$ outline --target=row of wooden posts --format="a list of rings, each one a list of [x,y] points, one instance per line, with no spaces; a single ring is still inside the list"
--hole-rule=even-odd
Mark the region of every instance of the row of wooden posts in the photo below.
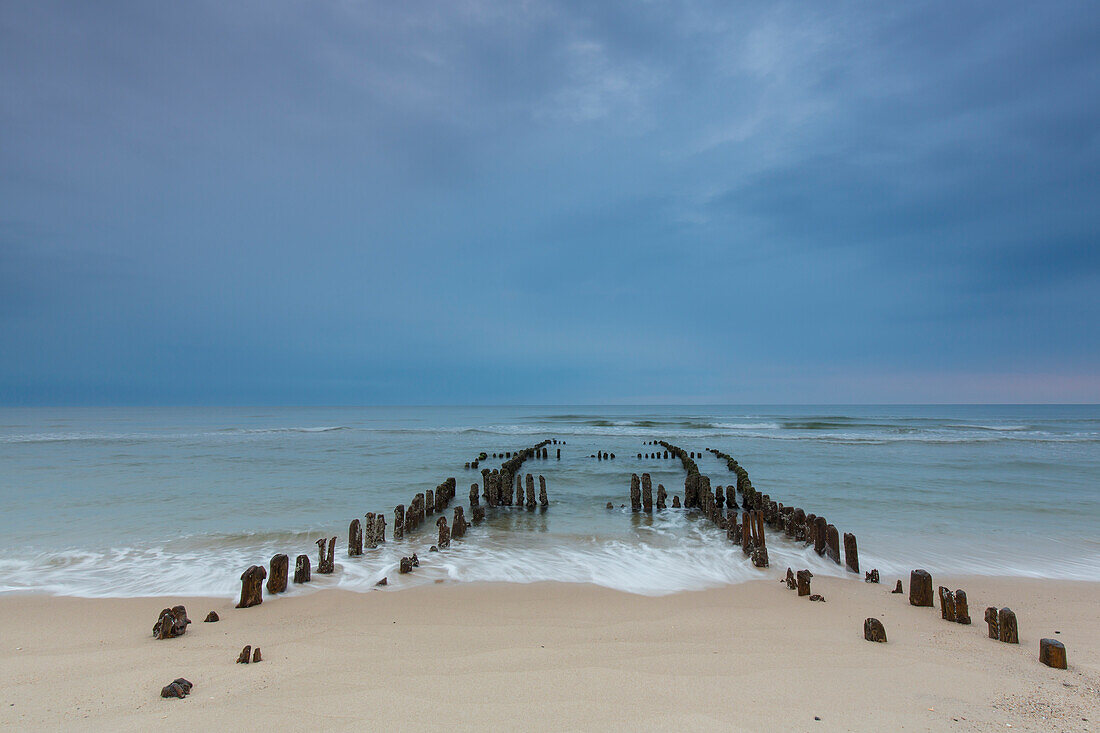
[[[549,451],[546,445],[565,445],[565,441],[560,441],[556,439],[550,439],[544,441],[533,448],[529,448],[522,451],[511,451],[495,452],[491,454],[492,459],[502,458],[511,459],[529,451],[534,451],[527,458],[534,458],[549,459]],[[481,462],[489,459],[489,454],[483,450],[477,458],[472,461],[465,463],[464,469],[478,469]],[[556,448],[556,459],[561,460],[561,448]]]
[[[417,493],[407,506],[401,503],[394,508],[393,539],[400,540],[412,533],[432,514],[445,512],[450,502],[456,495],[457,480],[450,476],[435,489]],[[238,609],[262,604],[264,582],[267,578],[266,590],[270,596],[287,590],[289,558],[286,554],[277,554],[270,559],[270,573],[261,565],[250,566],[241,576],[242,588]],[[374,549],[386,541],[386,517],[384,513],[368,512],[362,521],[357,518],[351,521],[348,532],[348,557],[362,556],[365,548]],[[438,531],[437,549],[449,548],[451,539],[463,537],[469,525],[462,506],[454,507],[453,523],[448,524],[446,516],[441,516],[435,521]],[[494,475],[498,483],[505,474],[510,478],[528,457],[546,457],[546,447],[552,440],[545,440],[537,445],[511,455],[499,472],[483,469],[483,475]],[[336,537],[318,539],[319,557],[316,573],[321,574],[334,573]],[[309,555],[297,556],[293,583],[307,583],[311,581],[312,569]],[[484,508],[478,506],[476,483],[471,492],[472,515],[475,523],[484,518]],[[415,553],[411,558],[401,558],[398,572],[405,573],[420,565]],[[535,507],[533,476],[527,474],[527,507]],[[545,478],[539,475],[539,500],[544,508],[548,505]]]
[[[761,514],[765,524],[783,532],[794,541],[814,545],[815,552],[841,564],[841,539],[839,531],[822,516],[805,512],[801,507],[789,507],[775,501],[768,495],[757,492],[752,486],[746,470],[731,456],[715,449],[707,449],[718,458],[726,461],[727,467],[737,475],[737,488],[743,495],[743,505]],[[843,563],[848,570],[854,573],[860,573],[856,535],[850,533],[843,533]],[[872,576],[869,572],[866,579],[871,580]]]

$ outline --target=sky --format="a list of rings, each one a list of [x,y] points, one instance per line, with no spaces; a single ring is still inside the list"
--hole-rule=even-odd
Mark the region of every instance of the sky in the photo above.
[[[767,3],[705,2],[196,2],[177,3],[0,0],[0,405],[1100,402],[1100,5],[1091,2]]]

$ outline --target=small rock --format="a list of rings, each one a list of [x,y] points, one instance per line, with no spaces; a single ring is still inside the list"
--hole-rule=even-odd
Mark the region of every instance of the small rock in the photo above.
[[[260,648],[256,647],[253,652],[252,661],[253,663],[257,663],[262,661],[262,657]]]
[[[246,664],[250,663],[251,659],[251,645],[246,645],[242,650],[238,657],[239,658],[235,661],[239,664]]]
[[[874,642],[887,643],[887,636],[882,623],[878,618],[870,617],[864,621],[864,634],[865,640]]]
[[[218,622],[220,619],[217,613],[211,610],[203,621],[207,623],[214,622]]]
[[[819,594],[814,594],[809,596],[809,601],[822,602],[826,602],[823,596]]]
[[[436,545],[432,545],[429,550],[429,552],[438,552],[438,549]]]
[[[902,582],[899,578],[894,589],[891,593],[896,594],[901,594],[904,592],[902,586]]]
[[[388,584],[388,577],[384,577],[375,584],[377,586],[387,586]]]
[[[162,698],[184,698],[189,694],[190,688],[190,682],[185,686],[177,682],[173,682],[163,688],[160,693]]]

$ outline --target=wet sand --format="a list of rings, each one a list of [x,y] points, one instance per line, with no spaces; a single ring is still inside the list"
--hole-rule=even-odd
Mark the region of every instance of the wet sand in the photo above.
[[[827,602],[809,602],[777,581],[786,569],[774,567],[760,573],[766,580],[660,597],[642,597],[584,584],[443,584],[398,591],[359,593],[333,590],[267,600],[255,609],[235,610],[230,599],[86,599],[29,595],[0,597],[0,728],[83,730],[261,730],[477,730],[992,730],[1091,730],[1100,723],[1100,583],[992,578],[934,579],[934,583],[967,590],[972,626],[943,622],[939,609],[910,607],[907,595],[891,595],[896,576],[874,586],[854,579],[814,578],[813,587]],[[1010,606],[1019,616],[1019,646],[988,640],[982,613],[986,605]],[[150,630],[161,607],[184,602],[193,623],[181,638],[155,641]],[[1052,670],[1037,662],[1039,638],[1056,637],[1068,646],[1069,670]],[[863,641],[862,624],[867,616],[880,617],[890,639],[886,645]],[[160,688],[181,675],[195,684],[190,698],[160,699]],[[262,647],[264,662],[244,666],[234,662],[245,643]],[[210,609],[222,616],[217,624],[201,622]]]

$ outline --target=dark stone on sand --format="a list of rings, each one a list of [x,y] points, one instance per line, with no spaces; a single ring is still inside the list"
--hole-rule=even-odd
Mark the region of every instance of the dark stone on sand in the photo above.
[[[820,602],[826,602],[823,596],[819,594],[814,594],[809,597],[809,601]]]
[[[218,622],[221,619],[215,611],[210,611],[204,620],[204,623]]]
[[[893,594],[903,594],[904,592],[902,582],[899,578],[893,591],[890,592]]]
[[[236,663],[241,664],[249,664],[251,661],[251,645],[246,645],[242,650],[237,658]]]
[[[926,571],[922,569],[916,569],[911,572],[909,601],[911,605],[921,607],[934,607],[932,580],[931,575]]]
[[[163,609],[160,613],[158,619],[153,628],[153,637],[160,640],[182,636],[186,631],[186,626],[191,623],[187,615],[184,605],[178,605],[171,608]]]
[[[885,630],[881,620],[873,617],[868,617],[864,623],[864,638],[868,641],[883,643],[887,643],[887,638]]]
[[[450,544],[451,533],[445,516],[440,516],[437,521],[438,533],[438,548],[447,548]]]
[[[240,600],[236,607],[239,608],[248,608],[262,603],[262,587],[263,581],[267,576],[267,572],[262,566],[252,565],[241,575],[242,587]]]
[[[1066,650],[1064,644],[1056,640],[1044,638],[1040,640],[1039,661],[1049,667],[1059,669],[1068,669]]]
[[[161,689],[161,698],[185,698],[190,692],[193,684],[184,678],[178,678],[170,684]]]
[[[256,647],[253,652],[252,663],[257,663],[262,661],[262,657],[260,648]]]

